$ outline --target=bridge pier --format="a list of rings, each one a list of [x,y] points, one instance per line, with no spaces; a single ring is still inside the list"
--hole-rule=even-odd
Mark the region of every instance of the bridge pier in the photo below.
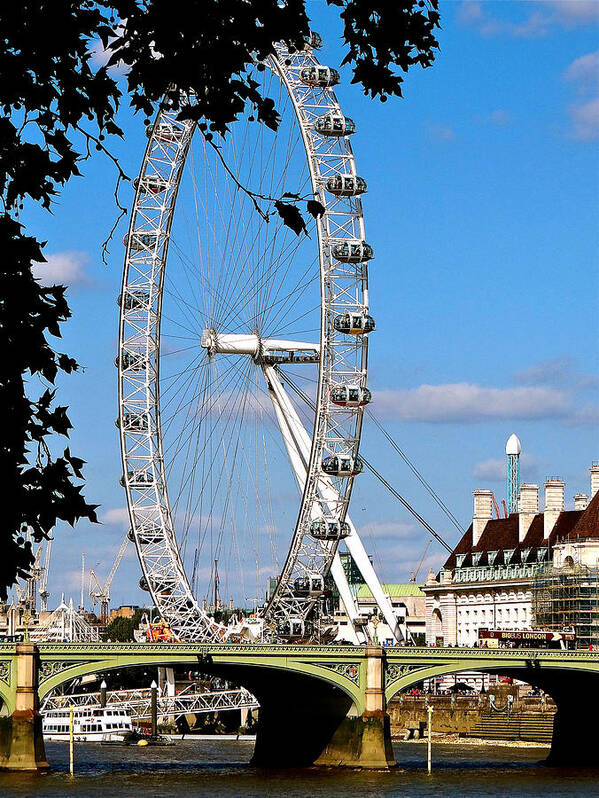
[[[576,677],[576,683],[569,691],[561,685],[551,685],[546,688],[557,705],[550,753],[546,761],[549,765],[562,767],[575,766],[597,766],[599,737],[596,727],[596,721],[599,711],[599,700],[597,696],[598,676],[591,677],[578,673]]]
[[[369,769],[387,769],[396,766],[392,748],[390,725],[390,719],[386,709],[384,682],[385,665],[384,658],[384,650],[380,647],[371,646],[366,649],[366,669],[365,710],[362,715],[344,718],[321,754],[315,762],[318,766],[331,766],[358,767]]]
[[[38,684],[38,665],[39,653],[37,647],[32,643],[18,643],[16,647],[16,656],[14,663],[16,674],[15,709],[11,715],[0,719],[0,769],[22,771],[41,771],[50,768],[46,758],[42,729],[42,719],[39,713]]]
[[[295,672],[270,672],[267,682],[244,683],[258,699],[260,703],[256,741],[252,765],[269,768],[321,766],[387,770],[395,765],[391,743],[390,720],[386,710],[384,686],[384,650],[379,647],[367,647],[362,668],[365,679],[363,712],[358,714],[352,698],[344,691],[329,683]]]

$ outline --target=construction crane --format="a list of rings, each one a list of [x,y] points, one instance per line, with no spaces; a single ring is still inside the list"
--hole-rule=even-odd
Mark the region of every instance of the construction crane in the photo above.
[[[40,598],[40,612],[46,612],[48,608],[48,599],[50,594],[47,588],[52,542],[52,538],[47,540],[45,552],[44,563],[40,574],[38,591]]]
[[[18,602],[21,606],[31,613],[35,614],[37,610],[37,585],[41,582],[44,570],[41,561],[43,546],[40,544],[35,551],[33,563],[29,570],[29,575],[24,581],[23,586],[17,585],[16,588]],[[32,543],[32,535],[29,528],[26,535],[27,542]]]
[[[415,584],[417,581],[418,575],[420,571],[428,550],[431,544],[432,540],[430,537],[427,542],[421,557],[417,566],[416,571],[413,571],[410,576],[410,581]]]
[[[93,569],[89,570],[89,595],[92,601],[92,608],[99,602],[100,606],[100,621],[105,624],[108,622],[108,614],[110,599],[110,587],[114,577],[127,548],[129,541],[128,535],[126,534],[104,585],[101,585]]]

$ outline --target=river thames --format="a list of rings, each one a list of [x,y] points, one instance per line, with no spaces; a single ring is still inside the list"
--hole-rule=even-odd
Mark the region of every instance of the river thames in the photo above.
[[[73,779],[68,774],[68,745],[60,743],[47,743],[47,753],[54,770],[45,775],[0,773],[0,795],[4,798],[22,797],[51,798],[70,796],[77,798],[111,798],[188,798],[192,796],[261,796],[293,798],[297,796],[362,796],[410,797],[477,798],[481,796],[526,796],[530,798],[543,798],[548,795],[597,796],[599,789],[599,769],[585,770],[549,768],[539,763],[547,754],[548,748],[515,748],[484,745],[438,744],[433,748],[434,771],[430,777],[426,771],[426,746],[407,743],[394,744],[396,758],[402,767],[393,772],[364,772],[329,769],[270,771],[254,769],[248,763],[254,743],[250,741],[203,741],[184,740],[169,748],[106,747],[83,743],[76,747],[76,773]]]

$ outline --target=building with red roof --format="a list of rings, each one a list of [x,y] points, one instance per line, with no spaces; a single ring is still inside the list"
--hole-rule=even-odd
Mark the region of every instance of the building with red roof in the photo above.
[[[446,561],[439,574],[429,573],[423,590],[426,595],[426,635],[428,644],[459,645],[473,646],[477,642],[479,629],[524,630],[547,625],[547,619],[567,618],[551,612],[540,619],[535,618],[535,586],[540,578],[546,595],[547,576],[563,581],[564,569],[573,575],[569,583],[575,586],[584,577],[586,595],[596,596],[596,631],[586,624],[582,638],[599,636],[599,597],[596,586],[599,581],[599,464],[593,464],[590,470],[591,480],[590,502],[585,494],[574,496],[574,509],[565,510],[565,483],[556,477],[545,481],[544,509],[539,511],[539,487],[534,484],[520,484],[517,511],[504,518],[493,518],[494,498],[491,490],[475,490],[473,521]],[[596,572],[597,578],[588,579],[589,572]]]

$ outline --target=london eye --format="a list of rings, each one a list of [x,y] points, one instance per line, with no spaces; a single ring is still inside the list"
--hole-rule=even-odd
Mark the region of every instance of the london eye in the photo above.
[[[211,641],[226,638],[226,628],[215,621],[202,601],[205,580],[216,581],[215,556],[238,568],[237,589],[244,593],[259,590],[269,573],[277,573],[261,612],[273,638],[289,640],[311,636],[313,611],[323,595],[326,576],[331,572],[350,617],[356,612],[337,550],[344,541],[395,631],[397,622],[347,512],[353,483],[362,470],[359,448],[364,407],[372,400],[367,384],[368,335],[376,328],[369,311],[368,264],[375,254],[366,238],[361,198],[368,186],[357,172],[350,139],[357,125],[343,113],[334,92],[340,73],[317,60],[320,37],[312,33],[303,50],[291,52],[283,45],[254,73],[265,95],[273,98],[281,120],[275,132],[246,113],[221,141],[171,110],[160,110],[148,131],[148,141],[138,178],[128,232],[120,304],[118,368],[121,452],[131,531],[143,572],[141,583],[179,639]],[[284,222],[285,208],[310,201],[315,212],[299,235]],[[312,399],[308,404],[293,402],[289,382]]]

